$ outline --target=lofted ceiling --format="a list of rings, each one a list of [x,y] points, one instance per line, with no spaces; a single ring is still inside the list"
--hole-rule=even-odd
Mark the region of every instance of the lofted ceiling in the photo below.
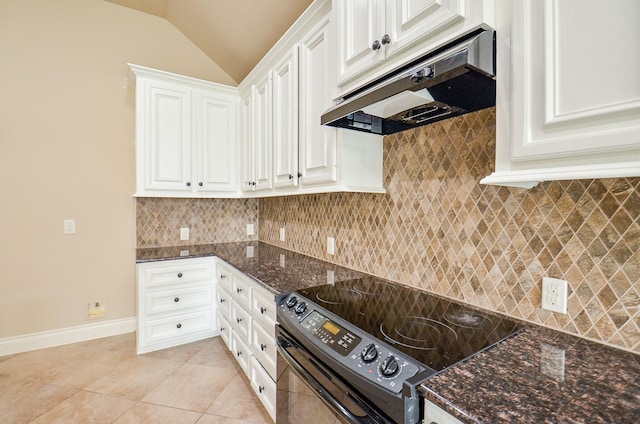
[[[113,3],[158,16],[167,20],[187,37],[230,76],[238,83],[242,80],[304,11],[311,4],[312,0],[135,0],[105,0]]]

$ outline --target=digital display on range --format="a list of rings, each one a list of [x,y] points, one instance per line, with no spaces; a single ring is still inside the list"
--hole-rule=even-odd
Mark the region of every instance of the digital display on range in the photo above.
[[[322,325],[323,326],[321,327],[330,332],[334,335],[340,334],[339,333],[341,329],[337,325],[332,322],[328,320]]]
[[[308,317],[301,322],[301,326],[312,334],[324,344],[340,354],[344,356],[349,355],[362,339],[356,335],[342,327],[328,318],[314,310]]]

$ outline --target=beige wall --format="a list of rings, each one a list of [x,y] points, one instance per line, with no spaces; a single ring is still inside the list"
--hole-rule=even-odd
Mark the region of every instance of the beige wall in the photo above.
[[[128,62],[232,85],[232,79],[165,20],[99,0],[0,0],[0,206],[0,338],[88,323],[87,304],[95,300],[108,301],[108,320],[135,316],[135,245],[134,156],[134,89],[123,80],[128,74]],[[76,218],[77,235],[63,235],[64,218]]]

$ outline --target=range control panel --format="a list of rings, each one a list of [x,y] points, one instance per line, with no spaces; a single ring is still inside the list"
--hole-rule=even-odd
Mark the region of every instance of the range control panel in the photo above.
[[[293,326],[297,329],[303,344],[311,343],[327,357],[321,359],[328,363],[336,361],[364,379],[395,393],[400,393],[402,389],[402,383],[419,372],[420,368],[415,361],[372,336],[338,317],[332,317],[330,313],[314,303],[292,292],[279,303],[279,318],[280,324],[289,329]]]

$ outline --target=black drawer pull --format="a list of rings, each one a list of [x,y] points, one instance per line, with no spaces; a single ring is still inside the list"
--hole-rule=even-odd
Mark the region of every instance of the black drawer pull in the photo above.
[[[265,344],[262,344],[260,345],[261,351],[265,351],[267,347]]]
[[[174,299],[175,304],[176,303],[180,301],[180,299],[181,298],[177,297],[175,298]]]
[[[182,273],[178,273],[177,276],[178,278],[182,278],[183,274]]]
[[[180,323],[178,323],[176,327],[179,329],[182,328],[182,324]]]
[[[220,331],[223,332],[225,331],[225,327],[220,327]]]
[[[258,388],[260,393],[263,393],[264,389],[265,390],[264,386],[259,386]]]
[[[264,307],[260,307],[260,311],[262,315],[263,314],[268,310]]]
[[[220,279],[225,279],[227,276],[224,274],[220,274]]]
[[[239,295],[242,291],[242,288],[237,288],[236,290]]]
[[[242,319],[241,318],[237,318],[236,320],[239,325],[242,321]]]
[[[220,303],[224,303],[226,300],[227,299],[221,298],[220,301]]]
[[[242,351],[237,351],[237,353],[236,353],[239,358],[242,354]]]

